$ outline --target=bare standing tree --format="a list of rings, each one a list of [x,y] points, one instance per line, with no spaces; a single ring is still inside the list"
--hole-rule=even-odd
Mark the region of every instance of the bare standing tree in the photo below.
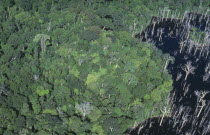
[[[182,76],[182,74],[180,73],[178,73],[176,79],[177,82]]]
[[[188,84],[184,89],[184,97],[189,90],[189,88],[191,84]]]
[[[159,31],[159,41],[162,41],[162,34],[164,33],[164,29],[162,28],[160,28]]]
[[[49,40],[50,40],[50,36],[49,36],[45,34],[37,34],[33,40],[35,42],[40,42],[41,48],[41,52],[45,52],[46,48],[46,41]]]
[[[182,52],[183,48],[186,44],[185,45],[186,42],[185,41],[181,41],[180,44],[180,54]]]
[[[206,91],[195,91],[195,94],[198,98],[198,102],[202,101],[203,99],[206,95],[207,94],[210,92]]]
[[[166,55],[165,60],[166,58],[166,62],[164,68],[164,72],[168,66],[168,65],[170,61],[174,61],[174,60],[170,55]]]
[[[137,23],[136,22],[136,18],[133,22],[132,31],[132,37],[134,37],[136,31],[136,27]]]
[[[206,95],[207,94],[210,92],[206,91],[195,91],[195,95],[196,95],[198,99],[197,103],[196,112],[198,112],[197,117],[196,115],[197,119],[200,115],[203,109],[206,104],[206,100],[204,100],[204,98]]]
[[[194,47],[195,46],[193,41],[189,40],[187,48],[187,53],[190,54]]]
[[[163,111],[161,108],[162,116],[159,126],[160,125],[161,127],[163,120],[164,116],[169,114],[170,111],[165,107],[164,107]]]
[[[155,29],[156,22],[153,22],[152,35],[153,37],[154,31],[154,27]]]
[[[200,109],[200,111],[198,113],[197,117],[199,117],[201,112],[202,112],[203,108],[206,104],[206,100],[202,100],[201,105],[197,107],[201,108]]]
[[[194,70],[197,68],[193,66],[192,65],[191,63],[193,62],[189,61],[187,63],[182,69],[186,72],[185,79],[186,80],[189,75],[190,74],[194,74]]]
[[[184,115],[182,118],[182,120],[181,124],[182,122],[180,130],[179,133],[184,126],[185,126],[188,121],[188,115]]]
[[[138,130],[138,135],[139,135],[144,126],[140,126]]]
[[[183,23],[186,16],[188,11],[185,11],[182,19],[182,21]]]

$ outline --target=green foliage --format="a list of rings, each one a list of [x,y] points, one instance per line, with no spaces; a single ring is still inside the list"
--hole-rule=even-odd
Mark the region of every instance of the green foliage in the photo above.
[[[206,36],[206,32],[199,31],[197,28],[193,27],[190,32],[189,34],[189,38],[195,42],[196,43],[203,44],[205,40]]]
[[[114,109],[114,113],[116,113],[118,117],[122,116],[123,113],[122,112],[120,108],[116,107]]]
[[[41,110],[41,104],[40,106],[38,99],[37,101],[37,97],[35,97],[31,95],[32,96],[29,96],[30,101],[32,105],[33,110],[35,114],[39,114],[39,113]]]
[[[52,115],[58,115],[57,111],[54,109],[47,109],[43,110],[43,113],[48,113]]]
[[[36,91],[39,96],[43,96],[49,94],[49,90],[48,89],[44,90],[41,90],[37,89],[37,91]]]
[[[75,132],[79,132],[80,130],[80,128],[82,124],[82,122],[78,117],[74,116],[72,117],[70,117],[67,124],[68,124],[71,131]]]
[[[93,134],[94,133],[100,135],[104,135],[104,132],[102,126],[98,125],[99,124],[94,124],[91,130]]]
[[[151,44],[141,42],[134,38],[135,34],[139,33],[149,23],[152,16],[158,14],[158,9],[164,5],[173,11],[177,8],[182,12],[198,7],[199,1],[185,1],[180,0],[176,1],[172,0],[167,2],[161,1],[147,0],[103,1],[94,0],[88,1],[50,0],[38,1],[5,0],[0,2],[0,84],[0,126],[1,124],[0,134],[82,134],[94,134],[105,135],[109,134],[118,135],[122,134],[125,130],[133,125],[135,121],[140,122],[146,120],[152,111],[154,116],[160,115],[160,108],[167,105],[167,97],[172,87],[171,77],[167,72],[162,72],[166,57]],[[194,30],[196,34],[189,37],[196,41],[204,37],[204,33]],[[209,1],[203,0],[202,5],[208,5]]]
[[[98,120],[102,114],[102,113],[99,109],[95,107],[92,112],[88,115],[88,119],[89,117],[91,121],[94,122]]]

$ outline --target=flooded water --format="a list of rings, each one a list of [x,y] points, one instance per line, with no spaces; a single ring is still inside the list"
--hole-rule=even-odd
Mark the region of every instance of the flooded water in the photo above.
[[[191,30],[192,26],[197,28],[201,31],[205,31],[208,36],[210,36],[210,31],[209,16],[200,14],[193,13],[189,13],[184,16],[184,18],[179,20],[178,19],[164,18],[153,17],[149,26],[141,33],[135,36],[143,41],[149,41],[153,43],[159,49],[164,53],[168,53],[175,58],[175,62],[168,64],[168,72],[172,75],[174,88],[171,92],[170,98],[171,102],[171,117],[166,117],[163,119],[163,123],[160,127],[161,116],[160,118],[151,118],[140,124],[136,129],[128,130],[128,134],[133,135],[201,135],[210,135],[210,56],[208,55],[210,48],[209,49],[210,43],[208,42],[204,50],[200,49],[196,49],[196,47],[192,45],[188,39],[188,32]],[[181,44],[183,40],[186,41],[185,45]],[[210,37],[206,37],[208,41],[210,40]],[[190,74],[186,77],[187,72]]]

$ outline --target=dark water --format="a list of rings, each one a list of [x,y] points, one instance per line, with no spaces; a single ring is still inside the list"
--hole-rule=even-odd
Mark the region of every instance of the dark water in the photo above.
[[[168,69],[169,73],[172,75],[174,88],[172,92],[170,97],[171,103],[171,117],[167,117],[163,119],[163,123],[160,127],[160,122],[161,118],[151,118],[142,123],[135,129],[128,130],[128,134],[133,135],[198,135],[210,135],[210,92],[206,94],[204,98],[206,104],[201,111],[198,109],[198,105],[201,105],[194,91],[210,91],[210,79],[203,81],[203,76],[206,74],[205,69],[210,61],[210,56],[206,57],[204,52],[201,56],[199,52],[195,53],[195,49],[191,49],[193,50],[189,54],[186,46],[180,54],[180,41],[187,40],[187,33],[190,29],[189,26],[193,26],[197,28],[202,31],[210,31],[209,22],[209,16],[201,15],[203,14],[188,13],[183,20],[171,19],[166,19],[155,17],[154,16],[152,20],[150,25],[141,33],[135,36],[143,40],[141,41],[146,41],[150,40],[158,48],[164,53],[168,53],[175,58],[174,62],[169,64]],[[190,74],[185,81],[185,73],[182,68],[188,61],[192,61],[192,66],[197,67],[194,74]],[[162,35],[162,40],[159,41],[160,37],[159,32],[161,28],[163,32]],[[182,75],[180,79],[176,80],[177,76],[180,72]],[[152,22],[160,22],[156,24],[154,28]],[[185,88],[189,85],[188,92]],[[201,112],[199,116],[199,112]]]

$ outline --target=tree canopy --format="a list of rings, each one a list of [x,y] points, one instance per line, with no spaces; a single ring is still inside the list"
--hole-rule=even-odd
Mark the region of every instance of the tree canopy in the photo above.
[[[172,82],[171,77],[164,69],[166,55],[164,55],[151,44],[134,39],[134,35],[141,31],[148,23],[152,15],[158,14],[155,9],[160,8],[163,3],[171,8],[178,7],[184,11],[186,3],[173,0],[169,1],[137,0],[112,1],[108,0],[82,0],[78,1],[70,0],[50,0],[38,1],[32,0],[28,1],[24,0],[1,0],[0,5],[0,101],[0,134],[8,135],[15,134],[31,134],[46,135],[55,134],[72,135],[77,134],[81,135],[90,134],[108,135],[106,134],[120,135],[137,122],[141,122],[151,116],[157,116],[161,114],[160,109],[167,105],[167,97],[172,87]],[[197,5],[198,1],[187,1],[191,8]],[[203,3],[208,3],[208,0],[203,0]]]

